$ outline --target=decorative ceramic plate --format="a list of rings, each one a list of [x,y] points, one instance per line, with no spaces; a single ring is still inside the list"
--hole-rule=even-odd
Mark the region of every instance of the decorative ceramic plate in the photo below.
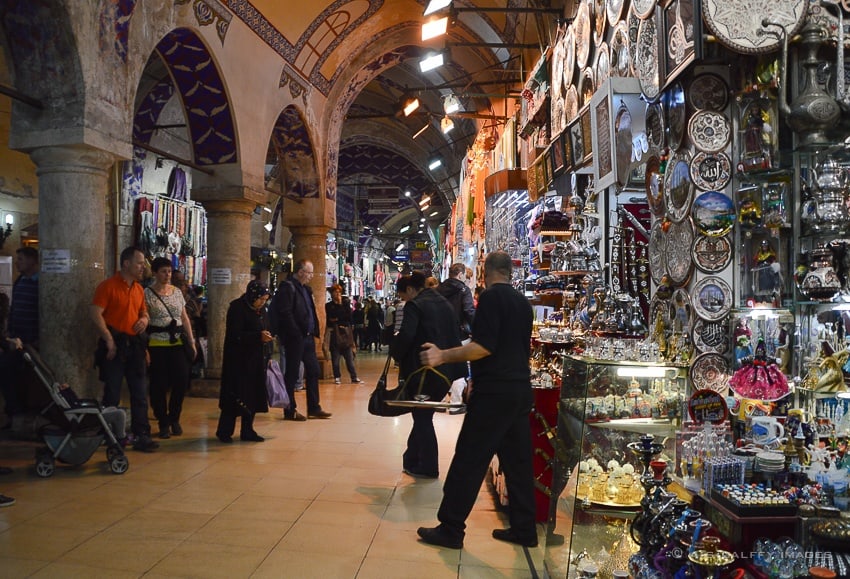
[[[651,18],[646,20],[642,20],[639,27],[634,60],[635,70],[640,83],[640,89],[645,99],[649,102],[653,102],[660,96],[660,81],[658,64],[659,58],[657,28],[655,19]]]
[[[589,103],[596,89],[593,69],[588,66],[581,73],[578,85],[578,99],[579,109]]]
[[[650,272],[650,276],[655,284],[660,284],[663,276],[667,275],[666,268],[666,258],[665,254],[666,244],[666,237],[663,231],[661,220],[656,220],[650,231],[648,246],[648,256]]]
[[[803,25],[809,3],[808,0],[784,0],[780,2],[773,0],[703,0],[703,14],[706,25],[716,35],[719,42],[735,52],[742,53],[758,54],[778,51],[781,47],[781,35],[774,33],[782,31],[778,26],[763,27],[763,20],[767,14],[771,21],[782,26],[788,38],[792,38]],[[773,33],[765,34],[766,30]]]
[[[562,74],[563,85],[565,90],[569,90],[575,75],[576,62],[575,39],[573,25],[570,25],[563,40],[564,48],[564,70]]]
[[[579,108],[578,99],[578,93],[575,85],[570,85],[567,90],[565,97],[565,115],[568,123],[573,121],[578,115]]]
[[[587,65],[592,41],[592,36],[589,7],[584,0],[579,5],[573,25],[576,54],[576,64],[577,68],[582,69]]]
[[[721,113],[713,111],[702,110],[695,113],[688,123],[688,134],[696,149],[708,153],[716,153],[722,151],[727,145],[731,136],[731,125],[728,119]]]
[[[621,22],[615,27],[610,46],[610,73],[612,76],[625,77],[633,76],[631,60],[631,42],[629,41],[628,28],[626,22]]]
[[[620,21],[625,3],[625,0],[607,0],[606,5],[606,9],[608,21],[611,26],[615,25]]]
[[[730,373],[729,367],[725,359],[722,355],[711,352],[700,354],[695,358],[689,370],[689,376],[694,387],[694,390],[702,390],[707,389],[718,393],[724,395],[728,392]]]
[[[698,110],[707,110],[719,112],[724,110],[728,104],[729,90],[724,80],[720,76],[713,74],[707,73],[700,75],[693,79],[689,87],[687,95],[688,101],[692,107]]]
[[[663,104],[659,102],[657,103],[651,103],[646,106],[645,117],[645,130],[649,146],[658,151],[663,151],[665,144],[665,129]]]
[[[656,5],[656,0],[633,0],[631,6],[637,17],[644,19],[650,18]]]
[[[560,135],[566,127],[565,101],[563,95],[553,96],[550,102],[551,120],[551,134],[556,135]]]
[[[694,200],[692,212],[694,223],[699,233],[708,236],[722,237],[731,231],[736,219],[736,208],[733,200],[721,192],[715,191],[706,191],[697,196]]]
[[[719,321],[729,314],[732,303],[732,291],[727,282],[717,276],[709,276],[701,280],[694,285],[692,292],[692,300],[696,313],[703,319],[709,321]]]
[[[690,166],[691,177],[695,185],[702,190],[723,190],[729,183],[731,176],[731,162],[728,156],[722,152],[711,154],[700,151],[692,158]]]
[[[694,186],[690,178],[689,165],[689,155],[687,151],[673,154],[667,164],[664,179],[664,197],[667,215],[672,222],[682,222],[689,214],[694,194]]]
[[[724,236],[720,237],[701,235],[695,240],[692,253],[694,262],[699,270],[708,273],[717,273],[723,270],[731,263],[732,255],[732,247],[728,237]]]
[[[674,331],[678,332],[687,331],[689,334],[693,324],[694,314],[689,294],[686,288],[680,288],[674,290],[669,301],[670,308],[668,317],[672,322]]]
[[[602,42],[596,49],[594,68],[595,83],[597,88],[601,87],[610,75],[610,61],[609,48],[606,42]]]
[[[553,100],[558,99],[563,99],[564,89],[563,78],[564,70],[565,50],[563,38],[559,38],[555,43],[553,48],[551,60],[551,97]]]
[[[616,179],[619,186],[623,187],[628,183],[631,171],[631,164],[633,144],[632,119],[630,112],[624,101],[622,101],[616,115],[614,125],[615,152],[617,165],[616,169],[617,171]]]
[[[673,151],[678,151],[681,147],[686,128],[687,115],[684,91],[680,82],[676,81],[667,91],[663,100],[664,104],[664,108],[667,114],[667,146]]]
[[[591,0],[593,4],[594,42],[597,47],[605,40],[605,32],[607,28],[607,19],[606,0]]]
[[[652,214],[658,217],[663,216],[665,211],[664,194],[663,182],[664,178],[660,172],[660,161],[658,157],[654,155],[647,158],[645,173],[645,186],[649,208]]]
[[[694,324],[692,334],[692,342],[696,348],[701,353],[713,353],[721,355],[725,355],[729,347],[729,339],[726,324],[719,322],[708,322],[701,319],[697,319]]]
[[[686,285],[690,278],[693,268],[691,250],[694,238],[694,226],[689,218],[679,222],[671,223],[666,234],[666,262],[667,272],[671,283],[677,287]]]

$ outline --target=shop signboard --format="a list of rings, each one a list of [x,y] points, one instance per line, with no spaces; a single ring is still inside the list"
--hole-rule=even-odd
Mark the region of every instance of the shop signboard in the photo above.
[[[412,263],[416,263],[420,264],[425,263],[430,263],[432,260],[431,252],[427,249],[424,250],[420,249],[415,249],[410,251],[410,260]]]
[[[392,260],[398,262],[406,262],[410,260],[410,253],[408,249],[404,248],[404,249],[397,251],[393,252]]]
[[[369,204],[368,209],[369,215],[378,216],[386,216],[393,215],[398,212],[400,201],[400,187],[393,187],[381,186],[379,187],[369,187],[367,195]]]

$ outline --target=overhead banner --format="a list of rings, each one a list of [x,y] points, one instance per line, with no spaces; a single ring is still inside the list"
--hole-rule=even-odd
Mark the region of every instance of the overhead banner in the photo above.
[[[375,186],[368,188],[367,196],[368,200],[368,211],[369,215],[382,216],[388,216],[397,213],[399,209],[400,197],[400,187]]]

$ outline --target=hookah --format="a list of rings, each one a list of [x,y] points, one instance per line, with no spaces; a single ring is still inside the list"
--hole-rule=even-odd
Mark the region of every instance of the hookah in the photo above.
[[[641,511],[634,520],[631,529],[631,537],[641,548],[640,553],[650,561],[666,542],[666,537],[661,529],[661,521],[672,513],[674,505],[679,512],[687,505],[674,494],[667,493],[665,489],[673,482],[666,473],[667,462],[655,459],[664,449],[663,444],[654,442],[654,436],[646,433],[636,442],[629,443],[627,447],[640,461],[645,466],[639,481],[644,488],[644,495],[641,501]]]

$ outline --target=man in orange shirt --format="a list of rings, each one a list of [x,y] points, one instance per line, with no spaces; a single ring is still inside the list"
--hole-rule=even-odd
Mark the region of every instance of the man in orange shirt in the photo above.
[[[150,437],[146,388],[146,334],[149,318],[145,304],[143,289],[139,282],[143,279],[146,263],[144,254],[136,247],[128,247],[122,251],[120,258],[120,272],[98,284],[90,310],[93,321],[100,335],[96,357],[104,387],[103,406],[116,406],[120,403],[122,381],[126,379],[130,395],[131,426],[134,439],[133,449],[151,453],[160,445]]]

